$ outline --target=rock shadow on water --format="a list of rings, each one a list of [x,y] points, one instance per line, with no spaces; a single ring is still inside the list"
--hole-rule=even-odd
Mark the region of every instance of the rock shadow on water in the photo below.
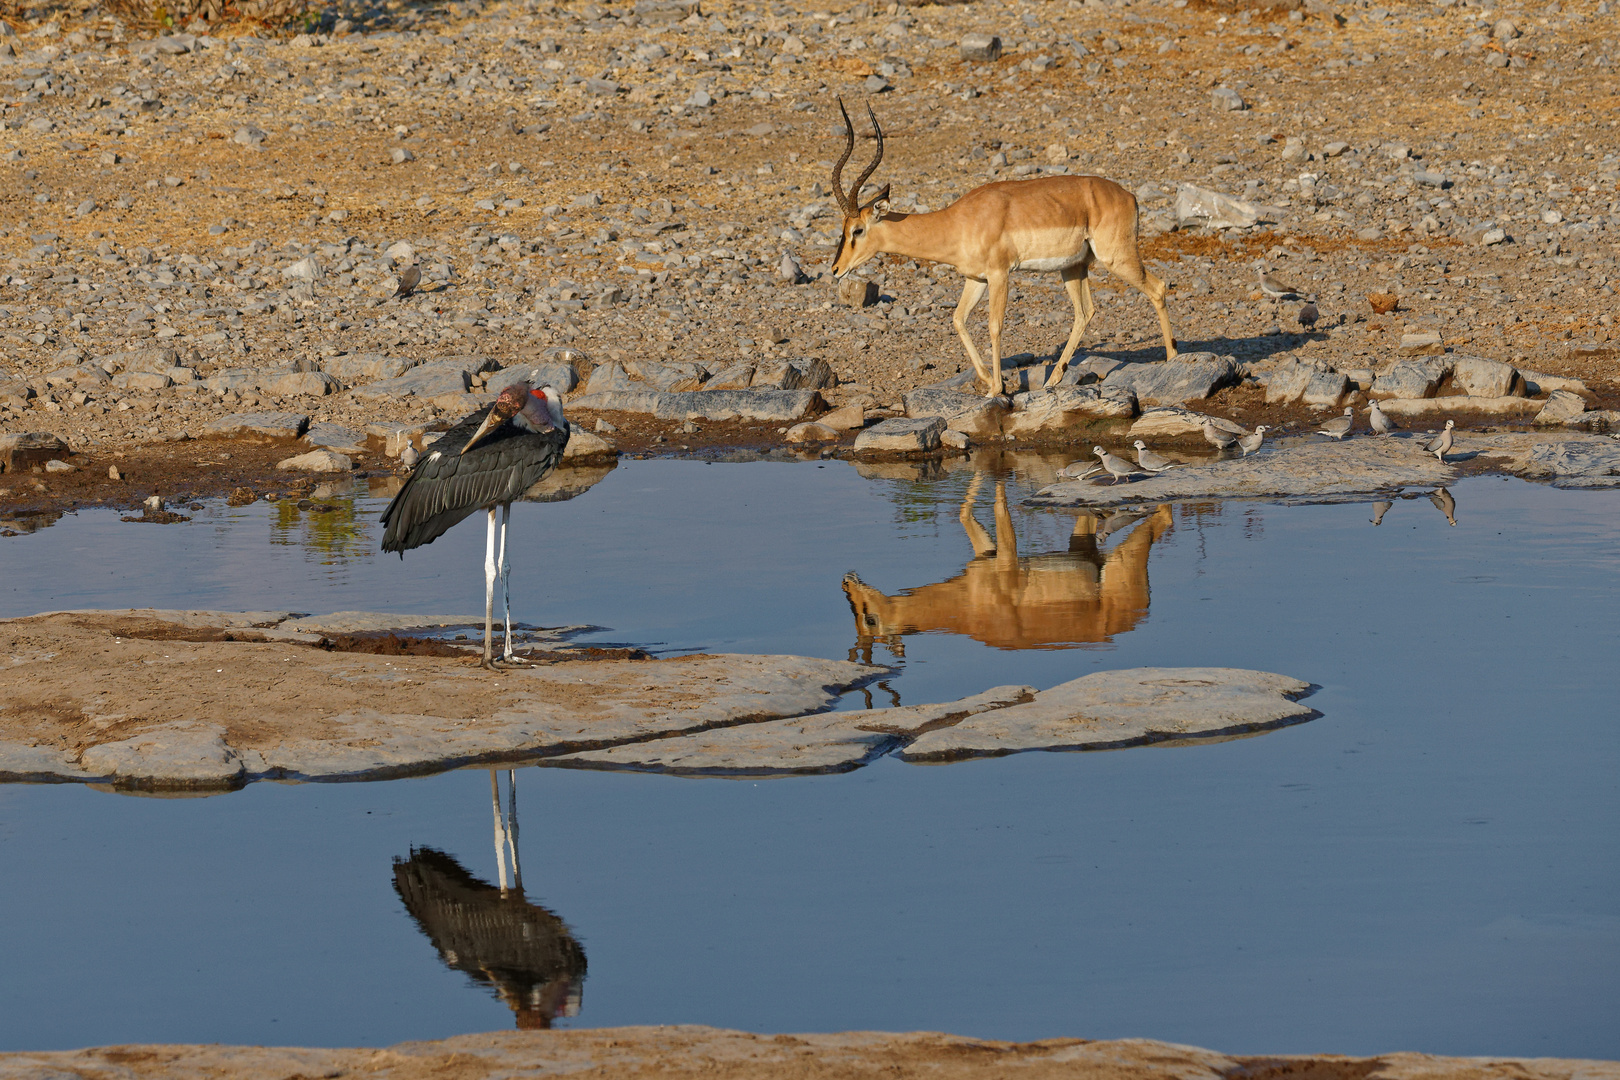
[[[905,589],[891,596],[867,584],[853,570],[844,576],[843,587],[855,621],[856,641],[849,658],[870,663],[874,644],[884,644],[896,657],[904,657],[904,636],[935,631],[964,635],[993,648],[1008,650],[1071,648],[1106,641],[1131,630],[1146,616],[1149,605],[1148,561],[1153,546],[1170,531],[1174,523],[1169,505],[1123,513],[1077,515],[1067,550],[1021,555],[1003,479],[995,481],[994,536],[977,519],[974,512],[985,474],[976,472],[961,503],[959,518],[974,555],[962,572],[944,581]],[[1109,550],[1101,546],[1112,534],[1128,529],[1126,537]]]
[[[508,770],[508,805],[502,811],[498,771],[491,769],[490,778],[498,868],[496,885],[473,876],[454,856],[430,847],[413,847],[409,857],[393,860],[393,886],[408,913],[432,944],[447,967],[467,974],[473,982],[487,987],[513,1011],[518,1029],[549,1029],[556,1018],[578,1016],[588,964],[582,945],[560,917],[525,897],[519,856],[515,772]]]

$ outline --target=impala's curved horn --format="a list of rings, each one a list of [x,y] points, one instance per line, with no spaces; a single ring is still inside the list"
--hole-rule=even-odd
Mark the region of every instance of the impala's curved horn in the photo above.
[[[883,155],[884,142],[882,130],[869,102],[868,111],[871,122],[876,143],[876,152],[872,161],[861,174],[851,190],[849,197],[852,204],[857,204],[863,187],[881,162]],[[851,138],[853,146],[853,132],[851,132]]]
[[[832,174],[832,185],[833,193],[840,207],[847,216],[853,213],[855,209],[840,183],[842,170],[852,153],[855,145],[855,132],[841,97],[837,101],[846,126],[847,143],[842,155],[834,166]],[[858,196],[859,189],[857,185],[856,193]]]

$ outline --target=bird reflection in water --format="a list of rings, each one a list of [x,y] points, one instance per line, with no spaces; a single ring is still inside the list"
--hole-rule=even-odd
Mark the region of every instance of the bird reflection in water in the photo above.
[[[519,865],[514,772],[508,771],[508,808],[503,814],[497,772],[490,770],[498,876],[497,886],[473,877],[453,856],[430,848],[413,848],[409,859],[394,860],[394,885],[406,908],[448,966],[489,987],[513,1010],[519,1029],[550,1028],[555,1018],[578,1015],[587,965],[583,948],[557,915],[525,899]]]
[[[1455,527],[1457,523],[1456,512],[1456,499],[1447,488],[1441,487],[1426,495],[1432,505],[1444,515],[1449,525]],[[1378,526],[1382,524],[1385,516],[1395,503],[1389,500],[1382,500],[1374,503],[1374,515],[1370,520],[1371,524]],[[1419,493],[1402,494],[1402,499],[1414,499],[1419,497]]]
[[[1079,515],[1066,551],[1020,556],[1003,481],[996,481],[994,539],[973,514],[983,474],[974,475],[958,515],[975,555],[962,572],[946,581],[909,589],[891,597],[864,583],[854,571],[844,575],[843,587],[855,618],[857,641],[850,658],[871,661],[873,643],[884,643],[896,657],[904,656],[903,635],[933,631],[963,634],[997,649],[1059,648],[1104,641],[1134,628],[1149,609],[1148,559],[1151,548],[1172,526],[1172,514],[1167,504],[1148,511]],[[1130,531],[1110,550],[1100,546],[1112,532]]]

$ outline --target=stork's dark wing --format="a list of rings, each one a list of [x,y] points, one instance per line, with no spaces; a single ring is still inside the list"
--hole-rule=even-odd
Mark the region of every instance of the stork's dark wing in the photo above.
[[[459,452],[476,430],[478,415],[450,430],[422,456],[404,486],[381,517],[385,527],[382,550],[399,553],[431,542],[474,512],[518,500],[526,490],[553,470],[561,459],[569,434],[567,430],[528,432],[509,422],[502,425],[466,453]]]

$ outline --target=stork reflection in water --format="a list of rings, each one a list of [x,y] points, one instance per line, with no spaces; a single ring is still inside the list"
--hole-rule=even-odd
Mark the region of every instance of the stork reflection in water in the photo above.
[[[996,481],[994,538],[973,515],[983,476],[974,474],[958,515],[975,555],[961,573],[945,581],[908,589],[892,597],[864,583],[854,571],[846,574],[842,583],[856,622],[857,644],[850,657],[870,660],[873,642],[882,642],[897,656],[904,656],[903,635],[933,631],[961,634],[1000,649],[1057,648],[1104,641],[1135,627],[1149,607],[1148,558],[1151,548],[1173,525],[1169,506],[1109,515],[1079,514],[1066,551],[1021,556],[1003,481]],[[1131,530],[1117,545],[1105,552],[1099,545],[1110,533]]]
[[[498,885],[475,878],[451,855],[431,848],[413,848],[409,859],[394,860],[394,886],[410,915],[431,941],[445,964],[488,986],[514,1011],[518,1029],[549,1028],[555,1018],[578,1015],[587,963],[582,947],[558,915],[525,899],[519,859],[514,771],[507,770],[509,800],[503,812],[498,772],[490,770]]]

